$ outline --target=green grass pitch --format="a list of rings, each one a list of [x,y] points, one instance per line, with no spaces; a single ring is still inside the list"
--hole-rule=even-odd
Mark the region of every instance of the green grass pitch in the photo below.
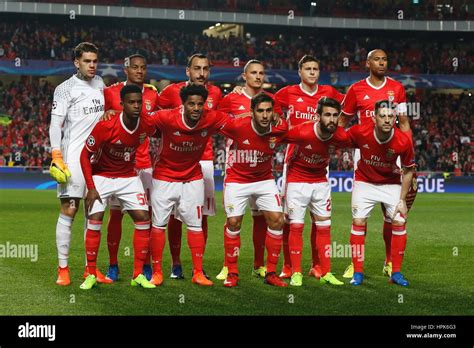
[[[1,190],[0,195],[0,244],[38,244],[39,256],[36,263],[24,258],[0,258],[0,277],[2,284],[0,294],[0,315],[473,315],[472,296],[472,270],[474,258],[474,195],[462,194],[419,194],[409,218],[408,229],[408,243],[403,270],[411,283],[408,289],[389,284],[382,274],[384,254],[380,208],[376,207],[369,222],[366,249],[366,279],[363,287],[351,288],[346,278],[344,286],[334,287],[319,284],[316,279],[305,276],[302,288],[274,288],[251,276],[252,261],[251,218],[247,215],[244,219],[239,267],[241,281],[237,288],[227,289],[217,280],[212,288],[203,288],[193,284],[190,279],[191,267],[189,250],[183,233],[182,257],[186,280],[172,280],[167,278],[170,265],[169,247],[167,242],[164,257],[165,283],[157,289],[147,290],[130,286],[133,257],[125,255],[126,248],[131,248],[132,225],[129,216],[125,218],[123,237],[119,257],[122,278],[113,285],[101,285],[90,291],[79,290],[84,262],[83,229],[83,215],[79,213],[74,223],[70,262],[73,283],[68,287],[55,286],[56,264],[55,229],[59,205],[54,191],[14,190]],[[214,277],[222,267],[224,211],[219,207],[218,215],[209,220],[209,238],[204,260],[205,271]],[[332,241],[345,245],[349,242],[350,220],[350,193],[333,194]],[[332,271],[342,280],[342,272],[351,260],[347,256],[332,259]],[[303,268],[305,273],[310,266],[309,227],[307,223],[304,236]],[[104,231],[97,265],[105,272],[108,259]],[[221,193],[217,193],[217,201],[221,202]]]

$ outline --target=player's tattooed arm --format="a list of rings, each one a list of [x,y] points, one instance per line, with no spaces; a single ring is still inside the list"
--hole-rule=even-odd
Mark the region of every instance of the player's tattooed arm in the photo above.
[[[392,218],[396,218],[394,217],[399,213],[404,218],[406,218],[408,210],[407,208],[406,201],[406,197],[410,187],[412,183],[413,174],[415,169],[415,166],[412,166],[408,167],[403,167],[402,184],[401,192],[400,196],[400,200],[397,206],[396,207],[394,214]]]

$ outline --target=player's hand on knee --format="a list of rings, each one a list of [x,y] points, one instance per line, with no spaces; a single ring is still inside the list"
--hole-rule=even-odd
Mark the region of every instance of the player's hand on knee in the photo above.
[[[85,200],[85,206],[86,212],[89,212],[92,207],[96,199],[97,200],[102,204],[102,201],[98,192],[95,188],[88,190]]]
[[[392,220],[394,220],[397,214],[400,214],[401,217],[405,219],[407,218],[407,214],[408,210],[405,200],[403,200],[401,199],[397,205],[395,209],[395,211],[392,217]]]
[[[61,184],[66,183],[71,176],[71,174],[68,168],[64,162],[62,155],[61,150],[55,148],[52,152],[52,160],[50,168],[50,176],[57,182]]]

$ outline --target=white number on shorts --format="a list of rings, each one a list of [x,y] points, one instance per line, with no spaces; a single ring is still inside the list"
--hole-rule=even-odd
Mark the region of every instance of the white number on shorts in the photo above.
[[[140,193],[138,194],[137,195],[137,199],[140,205],[146,205],[147,203],[147,198],[145,194],[141,193]]]

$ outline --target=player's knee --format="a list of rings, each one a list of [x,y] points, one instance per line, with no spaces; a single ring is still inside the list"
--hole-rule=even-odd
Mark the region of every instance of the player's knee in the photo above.
[[[238,231],[241,229],[241,225],[242,221],[241,217],[229,217],[231,218],[227,218],[227,222],[226,224],[228,229],[232,231]]]
[[[406,220],[401,220],[397,219],[392,221],[392,226],[404,226],[406,222],[404,221]]]
[[[354,224],[352,225],[361,226],[365,226],[367,222],[367,219],[365,218],[353,218],[352,223]]]
[[[149,211],[139,210],[138,211],[134,211],[133,218],[134,222],[146,222],[150,220],[150,216],[148,212]]]
[[[271,214],[268,218],[267,224],[270,229],[275,230],[279,230],[283,229],[284,221],[284,215],[282,214]]]

